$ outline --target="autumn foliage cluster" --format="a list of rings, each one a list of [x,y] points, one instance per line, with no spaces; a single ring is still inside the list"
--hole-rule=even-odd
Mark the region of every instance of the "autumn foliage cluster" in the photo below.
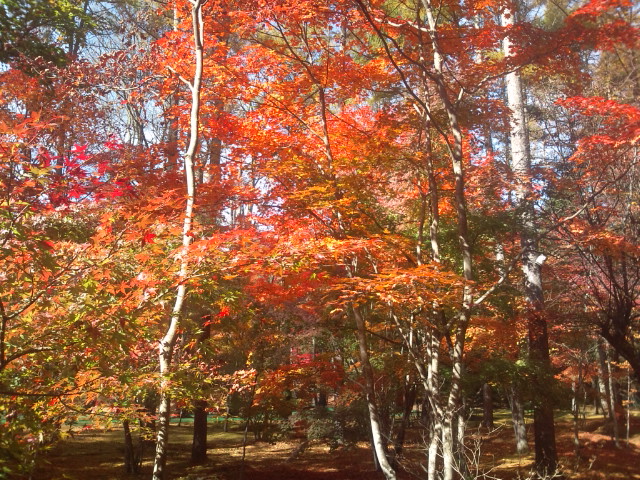
[[[639,142],[640,125],[637,5],[624,0],[571,2],[511,2],[495,0],[231,0],[180,0],[145,4],[87,2],[75,25],[33,27],[48,48],[3,38],[0,103],[0,474],[26,474],[35,467],[38,452],[56,438],[65,424],[81,417],[95,423],[122,422],[152,437],[160,398],[173,408],[242,416],[265,440],[284,431],[286,420],[338,448],[351,441],[370,440],[385,478],[392,479],[403,465],[402,448],[410,412],[420,409],[425,453],[424,477],[452,479],[465,473],[465,421],[485,393],[535,410],[536,468],[540,476],[554,474],[558,460],[552,447],[553,408],[567,408],[565,391],[596,398],[613,423],[619,409],[611,386],[626,368],[640,382],[640,346],[637,331],[640,272]],[[517,81],[524,116],[518,121],[511,86]],[[527,138],[526,151],[516,150],[518,128]],[[52,9],[70,8],[71,2],[51,2]],[[168,324],[175,325],[175,336],[166,341]]]

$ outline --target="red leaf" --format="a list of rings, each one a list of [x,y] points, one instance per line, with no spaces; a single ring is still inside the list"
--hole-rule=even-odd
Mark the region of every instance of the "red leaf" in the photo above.
[[[150,232],[146,232],[143,237],[143,244],[148,244],[155,243],[154,240],[154,239],[156,236],[156,234]]]

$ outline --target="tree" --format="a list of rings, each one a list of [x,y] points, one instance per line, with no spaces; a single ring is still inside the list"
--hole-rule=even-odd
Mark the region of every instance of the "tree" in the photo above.
[[[195,70],[192,81],[187,84],[192,93],[191,102],[189,142],[184,158],[184,173],[186,177],[186,201],[182,233],[182,248],[178,257],[180,265],[175,302],[172,310],[169,324],[166,332],[159,344],[159,360],[161,380],[160,389],[161,394],[158,412],[158,421],[156,450],[153,476],[154,480],[165,480],[168,429],[170,420],[170,382],[168,378],[175,344],[179,320],[182,310],[187,288],[186,282],[189,275],[189,247],[192,241],[192,224],[194,216],[195,189],[194,163],[199,138],[200,106],[200,99],[203,65],[203,41],[204,41],[202,8],[204,3],[202,0],[194,0],[191,4],[192,37],[194,42],[195,60]]]
[[[87,32],[93,26],[93,20],[86,12],[86,2],[84,6],[72,0],[58,0],[47,2],[43,2],[36,0],[3,0],[0,4],[0,63],[16,62],[24,68],[31,68],[26,60],[40,58],[47,62],[51,62],[57,65],[62,65],[67,63],[67,53],[77,53],[77,51],[65,52],[56,37],[61,37],[69,40],[71,44],[81,44]]]
[[[525,112],[524,92],[520,73],[516,70],[506,74],[505,79],[507,104],[511,112],[509,139],[511,158],[510,166],[515,179],[514,194],[515,209],[518,215],[517,230],[521,240],[522,250],[522,265],[526,306],[529,357],[536,375],[537,384],[541,391],[534,404],[535,465],[538,475],[542,477],[555,474],[557,467],[557,459],[552,400],[542,393],[543,385],[548,384],[550,369],[549,346],[547,324],[545,317],[541,270],[545,257],[539,250],[538,246],[535,208],[534,204],[531,157]],[[517,11],[507,7],[502,15],[504,27],[513,28],[517,20]],[[513,39],[508,36],[504,38],[504,52],[507,59],[512,56],[512,47]]]

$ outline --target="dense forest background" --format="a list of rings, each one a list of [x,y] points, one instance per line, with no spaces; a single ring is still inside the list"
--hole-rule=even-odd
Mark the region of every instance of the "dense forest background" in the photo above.
[[[626,0],[175,0],[0,0],[0,433],[0,478],[27,478],[71,421],[122,426],[127,472],[140,470],[136,438],[155,442],[154,480],[165,480],[170,417],[180,411],[194,412],[192,461],[203,462],[207,455],[207,414],[239,416],[258,439],[270,440],[292,430],[338,448],[357,441],[368,441],[381,476],[392,480],[412,461],[402,455],[409,427],[422,443],[419,477],[430,479],[479,478],[468,425],[474,408],[482,413],[482,428],[493,429],[493,404],[511,411],[515,450],[523,455],[532,447],[537,478],[551,478],[560,471],[553,412],[570,410],[575,421],[575,450],[580,451],[579,420],[587,405],[604,415],[612,440],[622,448],[640,377],[640,169],[640,64],[637,3]],[[532,416],[533,441],[527,442],[525,417]]]

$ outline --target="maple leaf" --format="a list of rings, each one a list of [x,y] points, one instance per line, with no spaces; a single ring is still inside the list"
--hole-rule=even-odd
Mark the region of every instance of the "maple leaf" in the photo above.
[[[69,191],[69,197],[73,199],[77,199],[79,198],[86,193],[86,192],[85,188],[80,185],[74,185]]]
[[[154,240],[157,235],[151,232],[147,231],[143,236],[142,241],[142,245],[155,243],[155,240]]]

